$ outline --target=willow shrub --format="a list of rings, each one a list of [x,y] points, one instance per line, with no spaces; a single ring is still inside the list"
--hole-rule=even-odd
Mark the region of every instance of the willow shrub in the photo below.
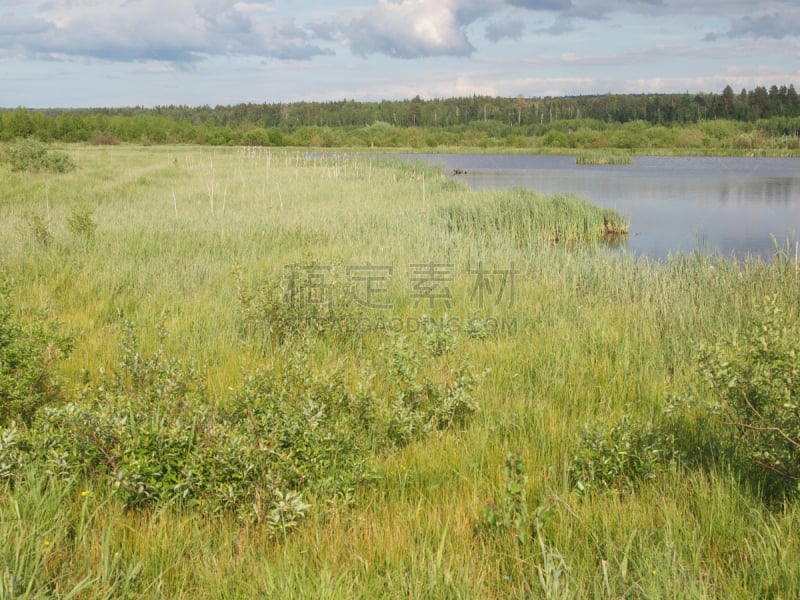
[[[11,302],[12,284],[8,279],[0,279],[0,426],[7,425],[13,421],[29,423],[39,408],[59,400],[59,382],[54,369],[56,363],[71,350],[70,338],[59,331],[59,324],[48,319],[45,314],[38,314],[26,322],[16,316]]]
[[[203,371],[166,356],[162,348],[145,355],[139,349],[134,328],[128,324],[119,367],[94,382],[87,380],[74,401],[40,410],[30,427],[0,427],[0,476],[12,487],[28,465],[39,468],[59,481],[88,480],[107,483],[127,511],[167,506],[211,515],[234,514],[240,521],[262,523],[273,535],[286,535],[316,502],[350,503],[358,486],[370,480],[369,458],[462,423],[477,408],[471,394],[475,380],[466,364],[447,370],[447,357],[426,370],[436,359],[427,353],[425,344],[392,340],[384,366],[361,365],[361,381],[381,380],[379,386],[349,388],[345,368],[331,371],[315,368],[302,340],[291,348],[275,349],[280,359],[247,375],[241,385],[216,406],[209,400]]]
[[[0,160],[7,163],[13,172],[37,172],[64,173],[73,171],[76,167],[71,158],[65,153],[49,149],[47,145],[33,138],[26,138],[17,141],[9,146],[0,156]]]
[[[707,406],[730,431],[732,447],[747,466],[762,470],[774,484],[778,477],[778,487],[800,488],[800,322],[795,307],[785,306],[776,295],[765,299],[759,306],[760,315],[738,333],[702,347],[699,355],[698,366],[712,394]]]

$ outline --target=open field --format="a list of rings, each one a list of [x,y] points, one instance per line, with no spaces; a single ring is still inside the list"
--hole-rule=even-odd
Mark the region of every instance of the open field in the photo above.
[[[704,376],[703,352],[761,324],[768,311],[780,311],[787,346],[795,349],[800,293],[795,248],[778,247],[771,263],[695,255],[654,263],[611,252],[603,245],[610,228],[625,230],[625,219],[577,198],[467,190],[428,166],[345,154],[324,157],[266,148],[110,147],[64,146],[77,168],[62,174],[12,172],[0,164],[0,297],[10,308],[0,316],[23,327],[55,319],[72,342],[47,345],[46,366],[58,376],[45,407],[29,417],[31,425],[0,412],[0,597],[149,598],[353,597],[800,598],[800,508],[790,490],[745,462],[724,419],[706,407],[719,396]]]

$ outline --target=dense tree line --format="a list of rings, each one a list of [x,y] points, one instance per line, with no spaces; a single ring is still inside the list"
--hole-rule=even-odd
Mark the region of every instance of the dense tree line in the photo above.
[[[156,143],[244,144],[270,146],[407,146],[488,145],[579,147],[647,147],[654,144],[653,130],[643,137],[642,128],[654,129],[657,143],[679,147],[707,146],[726,134],[732,146],[747,147],[760,137],[797,138],[800,133],[800,101],[794,86],[774,86],[735,93],[729,85],[719,94],[612,94],[585,96],[530,98],[510,98],[478,96],[444,99],[365,102],[348,101],[245,104],[230,106],[171,106],[87,109],[7,110],[0,113],[0,140],[34,136],[45,141],[113,143],[118,141]]]

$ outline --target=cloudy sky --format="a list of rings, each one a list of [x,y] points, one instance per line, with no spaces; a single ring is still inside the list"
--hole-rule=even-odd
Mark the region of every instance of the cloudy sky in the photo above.
[[[79,107],[184,104],[191,105],[314,100],[451,97],[469,95],[534,96],[629,92],[720,92],[728,83],[737,91],[759,85],[800,85],[800,2],[793,0],[358,0],[328,2],[303,0],[0,0],[0,107]]]

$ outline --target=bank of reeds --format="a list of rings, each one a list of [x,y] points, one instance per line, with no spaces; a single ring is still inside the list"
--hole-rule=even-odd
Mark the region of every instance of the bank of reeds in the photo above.
[[[622,235],[628,233],[628,225],[624,218],[614,211],[600,208],[584,199],[569,195],[546,196],[521,189],[514,189],[477,197],[468,202],[450,203],[440,209],[442,218],[450,229],[471,237],[488,238],[509,238],[522,245],[529,245],[545,241],[557,243],[587,242],[594,243],[604,240],[608,236]]]

